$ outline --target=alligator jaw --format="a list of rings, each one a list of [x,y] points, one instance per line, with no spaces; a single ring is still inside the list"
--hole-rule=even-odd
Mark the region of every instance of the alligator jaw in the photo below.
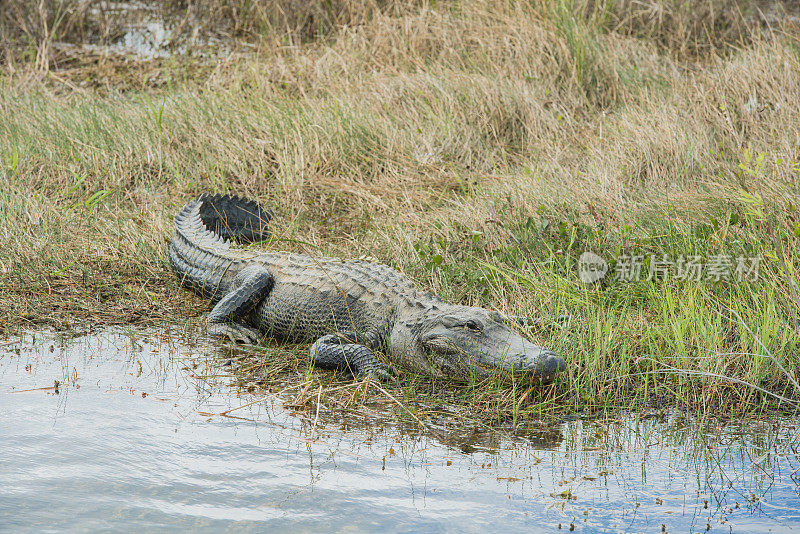
[[[567,367],[563,357],[526,339],[511,329],[500,314],[482,308],[440,304],[439,306],[420,310],[412,309],[409,316],[402,317],[396,322],[390,339],[391,351],[400,361],[419,368],[424,361],[439,376],[457,379],[478,378],[493,376],[506,377],[543,383],[552,381],[555,375]]]
[[[538,377],[552,375],[566,368],[566,363],[563,357],[551,350],[537,345],[514,333],[509,341],[509,352],[514,352],[518,355],[516,360],[511,360],[512,365],[515,363],[520,366],[520,372],[530,373]]]
[[[561,355],[548,349],[537,347],[540,351],[536,354],[526,359],[526,365],[515,373],[523,373],[528,376],[543,383],[547,383],[552,382],[556,375],[560,372],[566,369],[566,361]]]
[[[504,354],[498,355],[485,354],[481,356],[482,367],[491,373],[492,369],[504,374],[512,375],[516,377],[544,383],[550,383],[559,372],[566,369],[566,360],[556,352],[537,345],[513,333],[508,341],[507,348]]]

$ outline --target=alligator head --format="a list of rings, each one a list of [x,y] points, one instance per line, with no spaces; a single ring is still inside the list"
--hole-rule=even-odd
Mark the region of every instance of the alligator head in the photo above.
[[[433,374],[450,378],[481,377],[498,374],[513,375],[535,379],[545,382],[552,380],[556,373],[566,368],[566,363],[563,357],[524,338],[510,328],[506,320],[500,313],[476,307],[458,306],[444,304],[427,309],[411,309],[402,314],[395,323],[390,338],[390,351],[406,365],[422,369]]]

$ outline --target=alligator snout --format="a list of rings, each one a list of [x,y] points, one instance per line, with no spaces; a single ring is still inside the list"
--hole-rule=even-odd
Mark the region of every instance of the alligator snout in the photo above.
[[[566,369],[566,361],[562,356],[548,349],[543,349],[533,359],[533,361],[528,360],[525,370],[534,376],[546,380],[552,380],[557,373]]]
[[[566,361],[562,356],[551,350],[537,345],[523,338],[517,338],[511,341],[509,353],[505,359],[503,367],[514,374],[527,375],[545,381],[551,381],[557,373],[566,369]]]

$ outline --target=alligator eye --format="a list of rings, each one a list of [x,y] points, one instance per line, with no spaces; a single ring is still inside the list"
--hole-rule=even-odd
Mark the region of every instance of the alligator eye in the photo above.
[[[480,326],[477,322],[473,320],[469,320],[464,324],[465,328],[466,328],[471,331],[478,332],[481,330]]]

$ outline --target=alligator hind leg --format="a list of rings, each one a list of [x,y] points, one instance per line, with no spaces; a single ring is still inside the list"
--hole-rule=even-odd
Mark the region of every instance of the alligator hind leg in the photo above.
[[[386,381],[395,381],[388,366],[379,360],[367,345],[352,342],[358,338],[352,335],[342,333],[325,335],[317,340],[310,348],[310,359],[317,365],[325,367],[335,367],[346,368],[358,378],[363,378],[371,374],[377,378]]]
[[[261,336],[258,330],[239,322],[259,303],[269,294],[274,283],[272,275],[262,266],[252,266],[242,270],[234,280],[234,288],[225,295],[214,307],[207,318],[208,333],[213,336],[222,337],[227,337],[234,342],[249,343],[255,343]]]

